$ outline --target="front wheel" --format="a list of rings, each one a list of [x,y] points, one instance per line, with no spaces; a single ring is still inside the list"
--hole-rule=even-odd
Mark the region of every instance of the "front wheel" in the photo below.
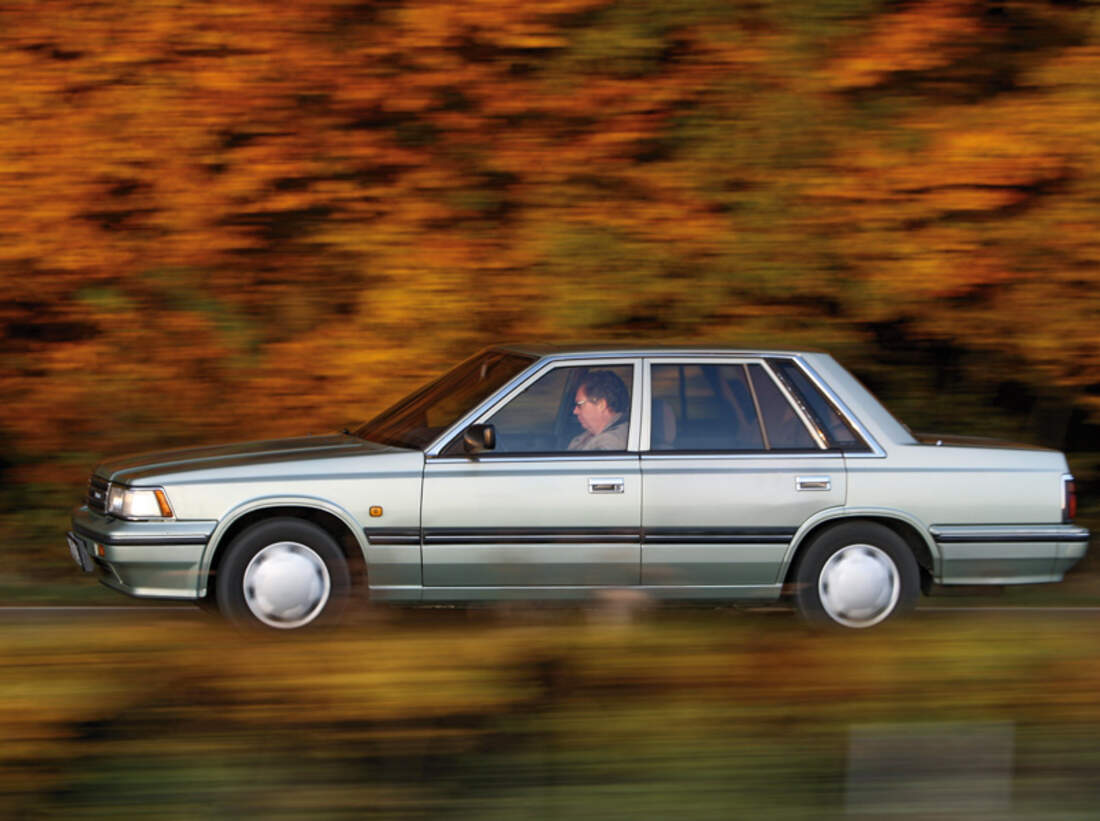
[[[258,626],[280,629],[294,629],[324,621],[333,621],[340,613],[350,588],[350,576],[346,559],[334,539],[320,527],[300,519],[280,518],[261,522],[247,529],[230,544],[216,577],[216,596],[218,608],[228,619],[241,626]]]
[[[866,629],[914,608],[919,591],[919,570],[912,551],[900,536],[883,525],[870,522],[852,522],[831,528],[814,539],[800,559],[795,574],[796,586],[795,601],[800,612],[811,623]]]

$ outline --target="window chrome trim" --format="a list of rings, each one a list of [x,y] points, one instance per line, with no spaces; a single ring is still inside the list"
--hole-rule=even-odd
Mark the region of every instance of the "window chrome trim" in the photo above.
[[[799,417],[813,439],[821,450],[828,450],[828,440],[824,433],[814,422],[809,410],[789,386],[783,378],[772,369],[769,362],[766,360],[762,363],[767,373]]]
[[[465,456],[439,456],[431,459],[431,465],[486,463],[494,464],[519,462],[524,463],[544,463],[561,462],[576,463],[637,461],[640,453],[628,451],[602,451],[602,456],[593,455],[591,451],[577,451],[552,454],[530,454],[516,453],[487,455],[482,452],[475,457]]]
[[[564,362],[572,360],[603,360],[633,358],[667,359],[676,362],[685,359],[727,359],[792,358],[806,352],[815,353],[825,353],[814,349],[733,348],[709,349],[689,346],[681,348],[670,346],[609,348],[605,350],[588,350],[550,351],[539,354],[522,346],[500,345],[492,346],[493,350],[515,353],[535,358],[542,362]]]
[[[842,417],[864,440],[867,445],[871,448],[871,452],[861,452],[845,453],[845,458],[882,458],[886,456],[886,452],[853,412],[847,407],[838,395],[816,372],[801,355],[786,354],[771,358],[790,358],[833,405],[835,409]]]
[[[839,450],[815,451],[804,450],[800,451],[796,450],[778,451],[773,450],[752,452],[736,451],[719,452],[713,451],[700,452],[676,451],[643,451],[641,455],[643,459],[650,460],[736,460],[763,459],[775,460],[780,459],[819,459],[826,458],[841,459],[848,458],[846,454]]]
[[[765,451],[771,451],[770,440],[767,430],[757,392],[754,384],[747,364],[742,363],[742,367],[746,383],[748,386],[760,428]]]
[[[642,373],[645,368],[642,357],[636,357],[630,361],[632,369],[631,404],[631,414],[628,435],[627,450],[636,454],[640,451],[641,435],[641,425],[648,421],[648,415],[645,411],[645,406],[642,402],[642,384],[643,380]]]

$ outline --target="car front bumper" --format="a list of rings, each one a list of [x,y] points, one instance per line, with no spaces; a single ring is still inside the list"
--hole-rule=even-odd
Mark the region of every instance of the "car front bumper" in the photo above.
[[[100,515],[91,511],[85,506],[73,511],[72,530],[66,535],[73,560],[86,572],[96,572],[102,584],[124,593],[137,597],[197,600],[199,593],[201,560],[208,541],[216,526],[217,521],[128,521]]]

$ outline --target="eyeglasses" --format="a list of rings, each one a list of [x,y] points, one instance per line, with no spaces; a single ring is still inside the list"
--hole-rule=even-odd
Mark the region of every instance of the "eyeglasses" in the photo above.
[[[587,399],[576,400],[574,404],[576,409],[593,400]]]

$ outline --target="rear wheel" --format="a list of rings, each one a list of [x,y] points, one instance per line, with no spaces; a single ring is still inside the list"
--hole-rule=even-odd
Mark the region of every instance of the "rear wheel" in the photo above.
[[[854,628],[870,627],[914,609],[919,591],[919,570],[912,552],[902,538],[885,526],[870,522],[852,522],[833,527],[818,536],[806,549],[797,566],[795,600],[801,614],[811,623]]]
[[[216,597],[219,611],[238,625],[284,629],[296,629],[323,622],[335,621],[342,610],[350,588],[350,576],[346,559],[334,539],[317,525],[299,519],[281,518],[261,522],[247,529],[231,543],[216,576]]]

